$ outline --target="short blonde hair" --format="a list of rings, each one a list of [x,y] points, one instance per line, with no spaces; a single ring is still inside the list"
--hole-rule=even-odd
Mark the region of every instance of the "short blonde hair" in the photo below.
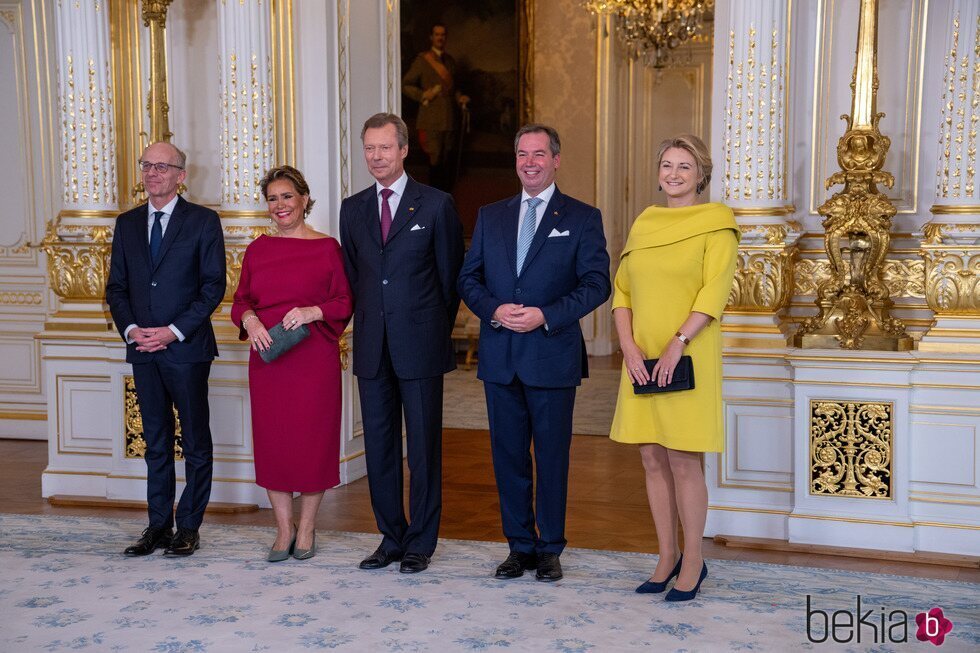
[[[661,142],[658,152],[658,170],[667,149],[676,148],[684,150],[691,154],[697,166],[698,178],[696,189],[697,194],[701,194],[707,186],[710,181],[713,166],[708,148],[700,138],[691,134],[681,134]]]

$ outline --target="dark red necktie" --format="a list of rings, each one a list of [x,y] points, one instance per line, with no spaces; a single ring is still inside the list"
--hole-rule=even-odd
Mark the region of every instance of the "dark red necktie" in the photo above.
[[[395,193],[391,189],[385,188],[380,193],[382,197],[380,222],[382,243],[386,243],[387,238],[392,224],[392,216],[390,207],[388,201],[389,197]]]

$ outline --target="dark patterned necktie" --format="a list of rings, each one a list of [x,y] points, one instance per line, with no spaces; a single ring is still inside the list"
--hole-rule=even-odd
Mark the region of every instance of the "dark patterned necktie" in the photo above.
[[[151,231],[149,244],[152,264],[156,264],[163,238],[162,219],[164,212],[160,211],[153,212],[154,220]]]
[[[382,243],[386,243],[387,238],[392,224],[392,216],[390,206],[388,202],[389,197],[395,193],[391,189],[385,188],[380,193],[382,197],[381,210],[381,216],[380,223],[381,229]]]

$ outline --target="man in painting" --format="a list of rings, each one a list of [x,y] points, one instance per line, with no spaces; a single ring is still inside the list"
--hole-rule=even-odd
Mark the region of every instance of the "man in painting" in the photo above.
[[[450,193],[455,180],[452,155],[457,144],[457,105],[465,109],[470,99],[455,87],[456,60],[445,51],[448,34],[445,24],[437,23],[432,26],[430,36],[431,48],[417,55],[403,79],[403,90],[406,96],[420,103],[416,125],[420,145],[428,156],[430,167],[430,185]]]

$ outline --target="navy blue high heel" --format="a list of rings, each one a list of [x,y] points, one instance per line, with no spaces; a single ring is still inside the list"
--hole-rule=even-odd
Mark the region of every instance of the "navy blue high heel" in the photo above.
[[[665,600],[673,602],[688,601],[695,598],[703,581],[708,575],[706,563],[703,563],[702,570],[698,582],[692,590],[688,591],[680,591],[675,587],[670,590],[665,597]]]
[[[636,588],[635,593],[660,593],[664,592],[668,583],[674,578],[679,575],[681,567],[683,555],[681,555],[669,576],[663,581],[657,582],[648,580]]]

